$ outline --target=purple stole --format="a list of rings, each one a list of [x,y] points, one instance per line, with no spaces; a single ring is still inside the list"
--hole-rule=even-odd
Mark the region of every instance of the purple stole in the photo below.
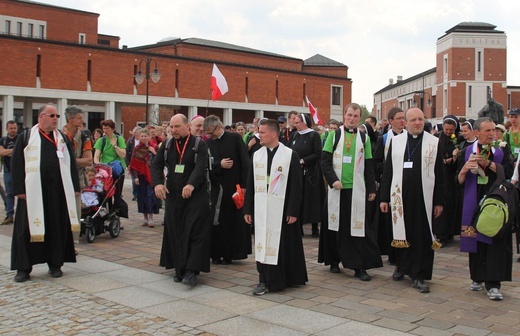
[[[464,191],[462,217],[460,251],[462,252],[477,253],[477,241],[492,245],[493,238],[488,237],[479,233],[472,225],[474,214],[478,207],[479,200],[477,198],[477,175],[470,172],[466,174]],[[496,148],[494,153],[493,160],[496,164],[501,164],[504,157],[504,153],[501,148]],[[473,151],[469,147],[474,147],[469,145],[466,149],[465,158],[466,163]]]

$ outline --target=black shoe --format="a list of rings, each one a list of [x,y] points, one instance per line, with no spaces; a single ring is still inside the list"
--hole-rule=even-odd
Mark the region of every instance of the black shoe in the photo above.
[[[330,272],[333,273],[340,273],[339,263],[332,263],[330,266]]]
[[[232,264],[232,260],[230,259],[223,259],[222,262],[223,265],[228,265]]]
[[[360,270],[355,270],[355,277],[357,277],[362,281],[369,281],[371,280],[371,276],[363,269],[358,269]]]
[[[132,201],[136,201],[137,199],[137,198],[135,195],[132,199]]]
[[[520,257],[515,261],[520,262]]]
[[[317,229],[312,229],[312,232],[311,236],[314,237],[319,237],[319,229],[315,228]]]
[[[183,279],[181,278],[183,277],[176,274],[173,276],[173,280],[175,283],[179,283],[182,282]]]
[[[192,287],[196,285],[197,283],[197,275],[190,271],[187,271],[182,280],[182,284],[191,286]]]
[[[52,266],[49,269],[48,274],[49,274],[54,278],[58,278],[63,276],[63,272],[62,272],[60,267],[56,267]]]
[[[213,259],[212,260],[212,264],[218,265],[216,264],[222,264],[222,262],[221,258],[215,258]]]
[[[449,242],[445,239],[440,239],[439,242],[442,246],[440,247],[443,248],[447,247],[448,243]]]
[[[388,264],[394,266],[397,264],[397,263],[394,258],[390,258],[390,256],[387,261]]]
[[[404,274],[403,274],[396,269],[398,268],[396,268],[392,276],[392,280],[395,281],[400,281],[404,279]]]
[[[18,270],[14,278],[15,282],[24,282],[30,279],[30,274],[31,270]]]
[[[253,291],[253,295],[257,295],[260,296],[265,294],[267,290],[265,284],[263,283],[259,283]]]
[[[416,279],[417,280],[413,280],[412,285],[413,288],[416,288],[419,293],[429,293],[430,291],[429,286],[426,284],[425,284],[424,280],[420,280]]]

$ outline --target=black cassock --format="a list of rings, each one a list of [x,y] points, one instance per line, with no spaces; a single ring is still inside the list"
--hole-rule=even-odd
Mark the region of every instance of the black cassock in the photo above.
[[[218,220],[218,225],[212,225],[211,254],[211,259],[222,258],[230,260],[246,259],[251,252],[251,236],[250,227],[244,220],[241,209],[238,210],[231,196],[235,193],[237,184],[244,188],[246,187],[248,170],[251,161],[247,151],[247,147],[239,134],[235,133],[224,132],[219,139],[208,139],[207,144],[214,159],[214,163],[211,170],[212,178],[212,203],[216,205],[220,189],[219,186],[222,186],[222,195]],[[221,160],[226,158],[233,160],[233,166],[229,169],[221,168]]]
[[[300,167],[302,176],[303,196],[302,204],[300,210],[299,220],[301,224],[314,223],[321,222],[323,202],[325,192],[323,179],[321,171],[321,161],[322,145],[320,137],[317,132],[313,131],[305,134],[295,132],[289,145],[289,147],[298,153],[300,160],[304,159],[305,165]]]
[[[508,281],[512,281],[512,255],[513,251],[512,242],[512,234],[504,234],[502,237],[494,238],[491,245],[477,241],[477,253],[469,253],[469,260],[470,276],[473,281],[478,282],[488,281],[493,282]],[[488,177],[488,183],[484,185],[480,184],[477,185],[477,200],[481,200],[483,196],[487,193],[491,185],[495,182],[497,177],[496,173],[487,168],[485,172]],[[514,168],[514,164],[511,159],[510,148],[507,146],[503,148],[504,156],[502,164],[506,178],[512,176]],[[457,171],[459,173],[465,163],[466,150],[472,150],[473,146],[467,146],[461,153]],[[488,158],[493,161],[493,154],[491,150]],[[471,175],[471,172],[466,173]]]
[[[365,237],[355,237],[351,235],[351,216],[352,198],[353,190],[351,189],[342,189],[340,195],[340,218],[339,231],[328,230],[327,197],[324,203],[324,214],[322,220],[319,245],[318,262],[328,265],[335,263],[341,262],[344,268],[356,269],[369,269],[381,267],[383,266],[378,247],[377,242],[375,223],[371,220],[373,217],[373,202],[365,201]],[[335,181],[341,181],[341,177],[337,176],[333,168],[333,154],[323,150],[321,162],[324,176],[330,188]],[[376,193],[373,164],[373,159],[365,159],[365,167],[364,172],[366,192],[366,198],[372,193]]]
[[[44,210],[45,226],[44,242],[30,242],[30,235],[27,211],[27,204],[25,200],[18,198],[13,231],[11,258],[11,270],[29,270],[35,264],[45,263],[60,267],[65,262],[76,262],[72,232],[60,170],[59,161],[55,143],[50,141],[40,133],[41,141],[41,160],[40,167],[42,194]],[[13,183],[13,195],[26,194],[25,183],[25,160],[23,150],[27,144],[22,133],[16,142],[11,159],[11,168]],[[79,181],[74,152],[67,137],[63,134],[63,138],[67,141],[70,158],[70,173],[75,191],[79,192]],[[54,136],[52,131],[48,136],[54,141]]]
[[[201,140],[199,144],[196,163],[194,149],[196,137],[190,134],[189,138],[172,139],[167,155],[168,171],[166,186],[169,192],[165,201],[165,222],[160,261],[160,265],[167,269],[176,268],[176,276],[183,276],[187,270],[197,273],[201,271],[210,272],[210,240],[209,197],[207,187],[208,152],[206,143]],[[164,160],[165,146],[161,146],[151,166],[152,185],[164,184],[163,170],[165,165]],[[182,195],[182,190],[188,184],[195,186],[191,196],[185,199]],[[185,165],[182,173],[175,173],[176,165]],[[180,158],[184,146],[185,150],[181,163]]]
[[[300,225],[298,221],[292,224],[287,224],[286,219],[287,216],[298,217],[301,200],[301,176],[299,173],[300,167],[298,154],[293,151],[291,159],[290,168],[286,190],[281,231],[279,254],[277,265],[268,265],[257,262],[257,269],[261,277],[260,281],[266,284],[267,288],[271,291],[278,291],[290,286],[299,285],[304,285],[308,280]],[[245,201],[243,211],[244,214],[252,215],[254,220],[254,176],[253,165],[251,163],[248,176]],[[271,151],[268,148],[268,159],[267,172],[270,172],[272,160],[278,147]]]
[[[432,247],[432,239],[423,196],[422,175],[422,154],[420,147],[424,132],[415,138],[411,135],[407,134],[413,168],[403,168],[402,187],[403,206],[406,238],[410,245],[408,248],[397,248],[397,266],[400,272],[409,276],[413,279],[430,280],[432,276],[434,257],[434,251]],[[438,205],[444,205],[444,185],[442,152],[438,150],[434,168],[435,178],[432,207]],[[391,158],[393,147],[391,143],[385,163],[380,196],[382,202],[390,203],[390,194],[393,172],[393,164]],[[408,161],[407,147],[405,147],[404,161]],[[418,150],[413,150],[419,144]]]
[[[457,222],[458,219],[457,214],[458,202],[461,202],[458,198],[457,175],[456,171],[458,162],[457,161],[453,161],[447,164],[443,163],[445,186],[445,204],[441,216],[433,220],[433,231],[438,239],[444,240],[455,235],[460,235],[460,222]],[[450,138],[442,132],[439,138],[439,149],[442,153],[444,159],[453,158],[452,152],[454,151],[455,146]],[[461,159],[460,155],[457,160]]]

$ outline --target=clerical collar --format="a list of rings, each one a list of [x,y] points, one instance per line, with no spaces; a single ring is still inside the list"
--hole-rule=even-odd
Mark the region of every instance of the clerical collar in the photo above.
[[[398,135],[402,133],[403,133],[404,129],[402,130],[398,133],[392,129],[392,133],[393,131],[394,135]]]
[[[345,127],[345,131],[349,133],[355,133],[357,132],[357,128],[350,129],[346,128]]]
[[[299,134],[303,135],[308,133],[313,132],[313,129],[309,128],[306,129],[301,131],[298,131]]]
[[[422,132],[421,133],[417,135],[413,135],[408,132],[409,137],[412,137],[414,139],[421,138],[423,136],[424,132],[424,131]]]
[[[279,144],[277,145],[276,146],[271,148],[272,147],[267,147],[268,150],[272,152],[272,151],[276,150],[279,146]]]

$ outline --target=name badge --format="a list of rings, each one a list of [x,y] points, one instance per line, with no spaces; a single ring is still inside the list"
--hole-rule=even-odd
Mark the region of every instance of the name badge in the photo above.
[[[514,151],[515,154],[519,154],[520,152],[520,148],[515,148]]]
[[[410,162],[404,162],[404,168],[408,168],[409,169],[413,168],[413,162],[409,161]]]
[[[185,165],[181,164],[176,164],[175,167],[174,172],[176,173],[180,173],[180,174],[184,173],[184,171]]]
[[[63,152],[61,151],[57,151],[57,157],[61,159],[64,158]]]
[[[344,156],[343,159],[343,163],[348,163],[349,165],[352,161],[352,157],[350,156]]]

